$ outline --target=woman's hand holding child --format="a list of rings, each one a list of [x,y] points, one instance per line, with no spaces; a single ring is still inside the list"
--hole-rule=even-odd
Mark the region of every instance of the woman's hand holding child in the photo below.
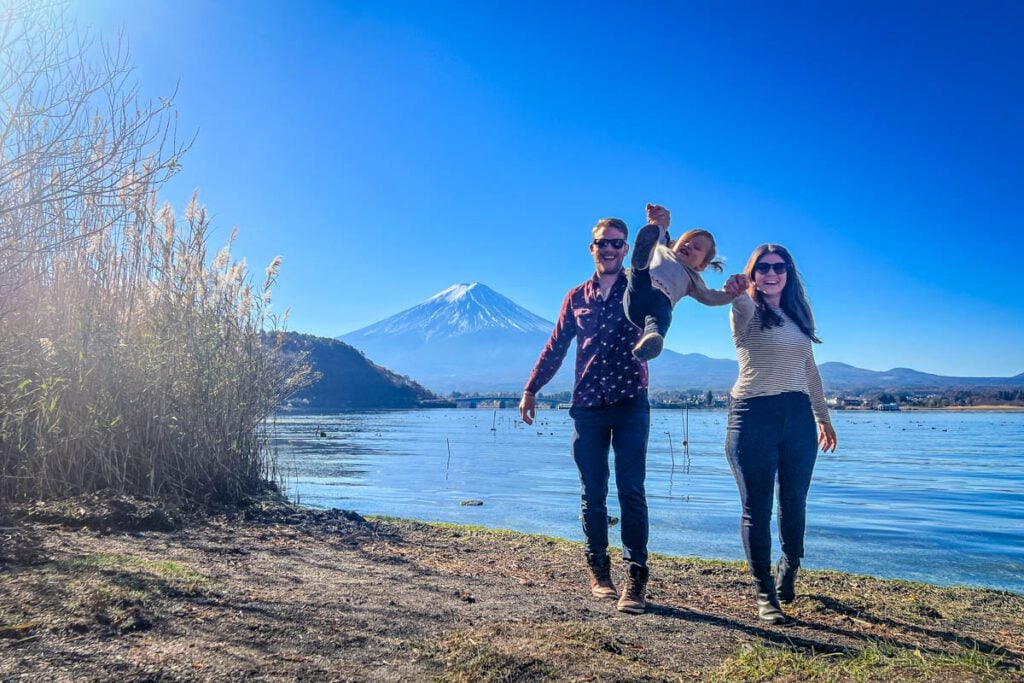
[[[740,273],[730,276],[724,286],[724,291],[734,298],[738,297],[746,291],[749,285],[749,281],[745,274]]]

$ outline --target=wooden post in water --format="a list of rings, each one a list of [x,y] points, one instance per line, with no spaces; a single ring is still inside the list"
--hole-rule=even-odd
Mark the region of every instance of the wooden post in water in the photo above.
[[[674,452],[674,448],[672,442],[671,436],[671,432],[667,431],[664,433],[669,437],[668,442],[670,447],[671,463],[670,478],[668,494],[671,498],[673,484],[675,465]]]
[[[683,441],[684,451],[688,455],[688,445],[689,441],[688,436],[688,400],[684,405],[683,422],[684,437]]]
[[[448,479],[451,455],[450,440],[446,437],[446,443],[448,452],[448,456],[446,464],[445,477],[446,482]]]

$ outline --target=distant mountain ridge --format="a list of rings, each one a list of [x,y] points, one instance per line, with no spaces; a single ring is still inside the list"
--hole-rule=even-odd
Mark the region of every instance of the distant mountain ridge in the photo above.
[[[418,305],[366,327],[336,338],[362,351],[376,363],[413,378],[434,391],[445,394],[455,391],[521,391],[555,324],[523,308],[482,283],[454,284]],[[883,372],[858,368],[844,363],[828,362],[819,366],[827,391],[911,390],[1012,387],[1024,387],[1024,373],[1013,377],[947,377],[899,367]],[[650,364],[651,390],[729,390],[738,375],[736,360],[711,358],[698,353],[681,354],[667,350]],[[574,348],[570,349],[557,376],[544,388],[550,392],[570,389],[573,381]]]
[[[829,362],[818,365],[826,388],[835,388],[849,391],[878,389],[937,390],[1017,387],[1024,386],[1024,373],[1010,377],[962,377],[937,375],[906,368],[895,368],[885,371],[871,371],[840,362]]]

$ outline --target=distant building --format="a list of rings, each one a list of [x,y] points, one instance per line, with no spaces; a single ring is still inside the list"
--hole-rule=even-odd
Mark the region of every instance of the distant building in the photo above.
[[[897,403],[879,403],[877,406],[877,410],[884,411],[899,411],[901,406]]]
[[[849,397],[839,396],[826,399],[826,402],[829,407],[840,410],[851,408],[858,409],[868,407],[864,399],[856,397]]]

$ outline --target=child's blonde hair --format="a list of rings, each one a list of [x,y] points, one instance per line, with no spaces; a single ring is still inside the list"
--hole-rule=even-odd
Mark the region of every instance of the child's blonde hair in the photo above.
[[[716,243],[713,235],[707,230],[698,228],[687,231],[681,236],[674,241],[670,247],[674,250],[676,245],[680,243],[686,243],[698,236],[703,236],[707,238],[710,243],[710,247],[706,255],[702,266],[711,268],[718,272],[722,272],[724,268],[724,263],[721,259],[716,259]]]

